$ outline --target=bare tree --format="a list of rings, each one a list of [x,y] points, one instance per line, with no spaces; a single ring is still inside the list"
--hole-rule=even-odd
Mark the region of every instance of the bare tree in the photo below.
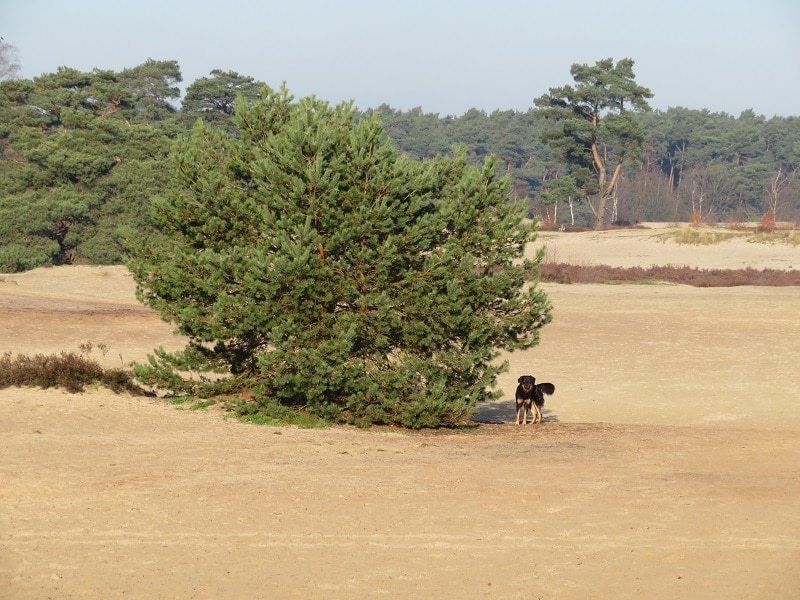
[[[778,209],[787,204],[788,202],[785,198],[785,192],[800,169],[800,163],[791,171],[786,171],[783,167],[779,167],[775,177],[770,179],[768,186],[765,187],[765,204],[768,213],[771,213],[774,220],[778,220]]]
[[[650,169],[643,167],[632,172],[621,178],[618,184],[619,206],[618,219],[627,220],[631,222],[654,221],[668,221],[677,219],[675,211],[676,195],[670,183],[669,176],[654,168]]]
[[[0,37],[0,81],[13,79],[17,78],[21,67],[19,60],[19,54],[17,48],[10,44],[6,43],[2,37]]]
[[[731,208],[730,201],[736,196],[735,187],[735,182],[724,164],[713,163],[709,165],[699,164],[683,175],[678,191],[680,196],[684,214],[688,213],[690,222],[696,223],[703,222],[712,222],[717,219],[720,214],[730,214]]]

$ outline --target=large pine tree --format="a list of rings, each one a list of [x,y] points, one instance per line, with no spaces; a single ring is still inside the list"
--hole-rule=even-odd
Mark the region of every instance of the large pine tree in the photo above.
[[[544,137],[559,158],[569,165],[571,181],[563,185],[562,189],[578,184],[595,218],[595,229],[605,227],[607,207],[615,192],[625,161],[638,159],[645,136],[634,114],[650,110],[647,99],[654,97],[650,90],[636,83],[633,69],[634,61],[628,58],[622,59],[615,64],[612,58],[597,61],[594,65],[572,64],[571,73],[576,85],[550,89],[548,93],[534,100],[538,113],[561,122],[561,128],[546,130]]]
[[[164,244],[132,243],[131,265],[140,298],[191,340],[183,351],[171,354],[159,349],[146,365],[136,365],[139,379],[183,394],[246,388],[255,393],[255,403],[289,403],[331,420],[359,423],[393,423],[411,427],[433,427],[456,424],[474,414],[477,401],[494,396],[490,389],[504,366],[497,359],[500,350],[522,350],[538,343],[538,330],[550,320],[550,304],[536,285],[538,261],[524,260],[524,248],[535,237],[535,225],[523,220],[527,204],[508,202],[509,179],[497,177],[496,163],[488,159],[481,169],[467,164],[464,150],[419,163],[397,152],[376,116],[360,119],[350,103],[333,106],[313,97],[295,101],[286,90],[266,89],[261,100],[240,103],[235,119],[240,134],[234,137],[199,122],[174,157],[179,188],[155,204],[155,215],[166,236]],[[188,372],[208,369],[230,374],[219,382],[189,377]]]

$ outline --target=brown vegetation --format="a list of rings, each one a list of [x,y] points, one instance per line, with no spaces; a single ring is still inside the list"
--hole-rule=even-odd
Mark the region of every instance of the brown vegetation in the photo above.
[[[59,355],[53,354],[49,355],[39,354],[32,356],[19,354],[14,358],[9,351],[0,356],[0,389],[15,386],[19,387],[32,386],[45,389],[59,387],[73,393],[83,392],[86,386],[95,383],[106,387],[115,392],[125,391],[142,393],[142,391],[133,381],[131,373],[122,369],[105,369],[95,361],[75,353],[62,351]]]
[[[689,285],[697,287],[729,287],[749,285],[754,286],[800,286],[800,270],[784,271],[769,269],[701,269],[668,265],[664,266],[634,267],[623,268],[604,265],[592,265],[584,266],[561,263],[546,263],[540,266],[540,279],[545,282],[564,283],[607,283],[630,282],[665,282]]]

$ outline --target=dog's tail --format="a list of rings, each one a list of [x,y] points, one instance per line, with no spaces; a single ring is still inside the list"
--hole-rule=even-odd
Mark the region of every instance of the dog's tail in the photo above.
[[[555,390],[555,386],[551,383],[542,383],[537,385],[543,394],[550,395],[554,394]]]

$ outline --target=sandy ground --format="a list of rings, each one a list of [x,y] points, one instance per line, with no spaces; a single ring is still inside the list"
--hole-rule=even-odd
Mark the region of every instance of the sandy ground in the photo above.
[[[159,400],[93,390],[74,395],[57,390],[0,389],[0,599],[216,598],[565,598],[569,599],[800,598],[800,414],[797,370],[800,363],[800,288],[699,289],[673,285],[546,285],[555,313],[537,349],[508,356],[512,368],[499,381],[505,399],[481,407],[480,425],[471,431],[414,433],[377,428],[367,431],[344,427],[312,430],[245,425],[216,412],[188,411]],[[64,267],[0,276],[0,352],[25,353],[76,351],[87,342],[108,347],[91,355],[110,367],[142,360],[154,346],[180,347],[169,326],[135,302],[131,277],[121,268]],[[547,234],[548,250],[567,260],[614,264],[685,264],[710,268],[800,268],[798,247],[726,243],[711,247],[685,248],[649,240],[647,231],[598,234]],[[528,372],[558,387],[546,403],[544,425],[523,427],[512,425],[515,378]]]
[[[670,265],[687,266],[704,269],[741,269],[749,267],[756,269],[800,270],[800,251],[795,245],[776,243],[757,243],[746,237],[746,231],[718,228],[719,233],[734,234],[739,236],[714,245],[695,245],[679,244],[671,239],[664,240],[662,236],[675,226],[661,223],[647,223],[638,228],[581,232],[565,235],[558,232],[539,232],[540,243],[532,246],[532,250],[544,244],[546,248],[546,257],[548,261],[579,265],[607,265],[615,267],[644,267]],[[712,227],[703,227],[700,231],[713,231]]]

